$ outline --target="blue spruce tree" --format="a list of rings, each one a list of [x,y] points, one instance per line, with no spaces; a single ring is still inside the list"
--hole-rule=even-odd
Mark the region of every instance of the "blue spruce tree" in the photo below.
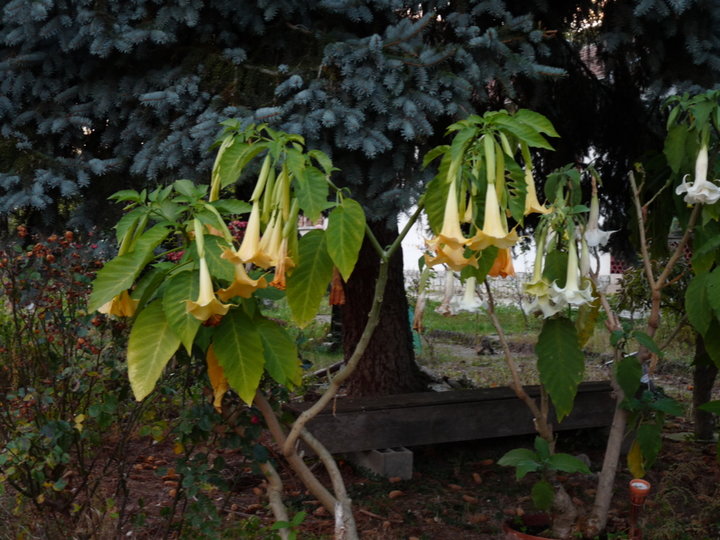
[[[304,135],[310,144],[329,153],[341,171],[335,181],[363,202],[377,236],[387,243],[396,235],[396,213],[410,206],[432,173],[419,167],[422,154],[443,140],[445,126],[461,116],[509,104],[534,108],[549,116],[564,137],[547,168],[583,155],[595,146],[609,186],[625,175],[626,165],[647,149],[656,148],[661,134],[657,103],[670,88],[715,85],[720,67],[720,7],[711,2],[654,0],[550,2],[484,0],[407,2],[399,0],[134,0],[12,0],[2,3],[0,29],[0,214],[45,227],[100,225],[115,218],[105,198],[118,189],[166,183],[179,177],[205,182],[214,156],[208,148],[222,119],[234,116],[246,123],[263,122]],[[416,390],[423,382],[413,362],[400,259],[396,260],[382,322],[351,389],[356,393],[383,393]],[[349,302],[344,315],[346,346],[351,347],[363,322],[374,270],[365,256],[362,268],[348,284]]]

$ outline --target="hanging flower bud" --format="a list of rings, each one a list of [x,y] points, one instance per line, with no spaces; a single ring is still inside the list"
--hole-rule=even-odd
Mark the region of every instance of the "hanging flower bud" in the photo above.
[[[333,272],[331,284],[331,288],[329,298],[329,305],[344,305],[346,301],[345,293],[342,278],[339,271],[337,267],[333,267]]]

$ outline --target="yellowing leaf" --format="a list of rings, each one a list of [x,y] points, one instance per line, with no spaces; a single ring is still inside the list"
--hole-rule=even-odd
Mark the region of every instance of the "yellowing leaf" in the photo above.
[[[213,405],[218,412],[221,412],[222,406],[222,398],[229,388],[227,378],[225,377],[223,369],[218,362],[214,349],[214,345],[210,345],[207,352],[206,359],[207,363],[208,375],[213,391],[214,398]]]
[[[644,462],[642,452],[637,440],[634,440],[627,457],[628,467],[634,478],[641,478],[645,476]]]

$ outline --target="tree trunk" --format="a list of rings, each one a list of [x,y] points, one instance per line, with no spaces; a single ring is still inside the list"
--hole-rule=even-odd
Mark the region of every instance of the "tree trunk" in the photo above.
[[[355,396],[385,395],[426,390],[427,381],[415,362],[407,299],[405,294],[402,251],[398,250],[390,260],[388,282],[383,299],[379,324],[370,341],[369,345],[356,370],[347,383],[348,394]],[[362,247],[357,265],[346,286],[346,303],[342,308],[343,346],[346,361],[350,357],[366,323],[373,297],[374,287],[379,268],[379,257],[366,238]],[[368,222],[382,247],[389,246],[398,235],[397,226],[391,226],[384,222]]]
[[[714,432],[715,419],[713,414],[702,410],[698,410],[698,406],[708,402],[710,400],[714,382],[718,372],[718,368],[706,352],[704,341],[701,335],[697,334],[696,338],[693,377],[693,401],[694,423],[694,433],[698,440],[712,440]]]

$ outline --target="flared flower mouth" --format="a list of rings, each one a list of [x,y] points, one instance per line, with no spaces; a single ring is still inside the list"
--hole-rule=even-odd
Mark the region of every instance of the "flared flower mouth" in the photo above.
[[[537,197],[537,193],[535,184],[531,169],[526,166],[525,173],[525,179],[527,191],[525,200],[524,215],[528,215],[532,213],[547,214],[553,211],[540,203]]]
[[[126,290],[112,298],[113,299],[102,306],[97,310],[101,313],[121,317],[132,317],[135,313],[139,301],[131,298],[128,290]]]
[[[556,303],[563,303],[576,306],[579,306],[593,301],[592,288],[589,283],[584,289],[580,289],[580,283],[579,263],[574,238],[571,238],[569,243],[568,256],[568,262],[565,287],[561,288],[556,283],[552,283],[550,295]]]
[[[437,255],[433,257],[427,254],[425,256],[425,261],[428,266],[434,266],[440,264],[445,264],[454,271],[460,271],[468,265],[478,268],[478,260],[474,254],[467,258],[465,256],[465,248],[461,246],[456,248],[445,246],[435,248]]]
[[[280,247],[277,254],[275,262],[275,274],[274,278],[269,285],[280,290],[284,290],[286,287],[286,275],[288,271],[295,267],[295,263],[288,255],[288,238],[283,238],[280,243]]]
[[[186,307],[187,311],[197,319],[203,322],[216,315],[223,316],[228,312],[230,305],[221,303],[217,298],[214,292],[211,278],[205,257],[201,257],[199,263],[200,267],[199,278],[200,282],[199,287],[199,294],[196,301],[186,300]]]
[[[501,215],[499,203],[494,183],[489,183],[487,188],[484,221],[482,230],[477,231],[474,236],[467,240],[467,244],[470,249],[474,251],[483,250],[490,246],[495,246],[501,249],[506,249],[516,244],[519,238],[515,230],[508,232],[507,227],[506,219]]]
[[[599,228],[599,201],[597,191],[597,185],[594,176],[592,182],[592,191],[589,215],[587,225],[583,234],[586,243],[588,247],[593,248],[605,246],[609,240],[610,236],[616,231],[604,231]]]
[[[676,191],[677,195],[685,194],[684,201],[689,204],[713,204],[720,200],[720,187],[711,181],[707,180],[708,162],[708,149],[707,145],[703,145],[699,150],[695,165],[695,178],[693,182],[686,181],[689,175],[685,175],[681,184],[677,186]]]
[[[235,297],[250,298],[256,289],[267,288],[267,282],[264,276],[254,280],[247,274],[244,264],[237,255],[237,253],[231,249],[226,249],[221,256],[234,264],[234,277],[233,281],[227,288],[218,290],[217,293],[218,298],[225,302]]]

